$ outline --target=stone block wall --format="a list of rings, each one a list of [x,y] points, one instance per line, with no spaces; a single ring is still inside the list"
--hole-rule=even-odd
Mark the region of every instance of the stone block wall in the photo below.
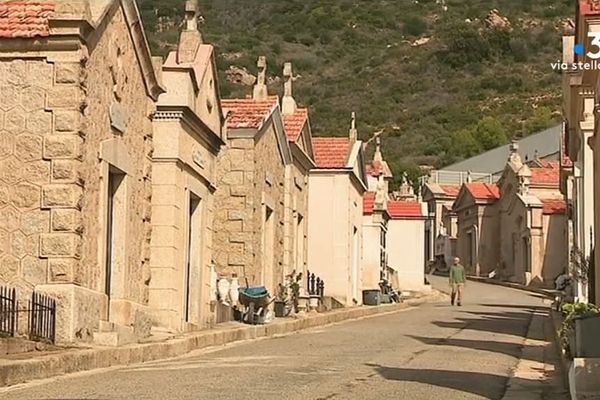
[[[81,140],[78,127],[66,120],[72,116],[66,110],[70,107],[78,109],[84,99],[78,85],[80,76],[77,71],[69,75],[64,71],[70,67],[71,62],[58,62],[44,58],[4,58],[0,57],[0,122],[0,266],[0,281],[22,288],[30,289],[37,285],[74,279],[74,266],[80,254],[81,234],[78,230],[78,218],[82,189],[76,173],[81,153]]]
[[[225,147],[219,156],[217,164],[217,191],[215,195],[215,218],[214,255],[219,274],[228,276],[234,273],[242,278],[247,277],[251,284],[264,284],[263,269],[263,236],[264,210],[266,206],[273,209],[274,227],[273,256],[274,264],[271,271],[274,286],[283,280],[284,236],[284,221],[285,217],[284,204],[285,166],[280,155],[274,129],[271,125],[255,138],[237,138],[230,136]]]

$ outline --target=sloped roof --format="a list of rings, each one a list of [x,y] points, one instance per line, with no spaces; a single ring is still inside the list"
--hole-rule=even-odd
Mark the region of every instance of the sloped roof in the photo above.
[[[367,165],[366,168],[367,174],[374,177],[378,177],[380,173],[384,173],[383,174],[385,178],[392,178],[393,175],[389,166],[387,162],[383,161],[373,160],[372,163]]]
[[[524,162],[534,160],[536,155],[542,159],[554,158],[558,160],[561,146],[561,140],[562,124],[541,132],[526,137],[518,141],[519,148],[519,152]],[[440,169],[444,171],[471,171],[479,173],[487,173],[495,175],[503,172],[510,154],[510,145],[507,144],[473,157]]]
[[[363,196],[363,215],[368,215],[373,214],[375,201],[376,193],[374,192],[368,191],[370,192],[365,192]]]
[[[0,38],[22,38],[45,37],[49,36],[49,19],[53,14],[55,10],[55,2],[51,0],[39,1],[10,0],[0,3]]]
[[[551,215],[554,214],[565,214],[567,209],[565,200],[549,199],[541,199],[543,206],[543,213]]]
[[[412,201],[408,201],[390,200],[388,203],[388,213],[392,219],[421,219],[427,217],[423,213],[421,203]]]
[[[531,186],[543,186],[554,187],[558,188],[560,183],[560,168],[531,168],[532,175],[530,181]]]
[[[316,137],[312,139],[315,162],[318,168],[330,168],[334,169],[339,168],[345,168],[347,165],[350,149],[351,151],[350,139],[346,137]]]
[[[298,108],[294,114],[283,115],[284,128],[289,142],[296,142],[299,138],[302,133],[304,127],[308,120],[308,110],[305,108]]]
[[[500,192],[498,186],[494,184],[491,184],[476,182],[464,184],[465,188],[469,191],[474,198],[478,200],[496,200],[500,198]]]
[[[271,96],[265,100],[256,100],[252,98],[240,99],[223,99],[221,102],[222,108],[228,112],[226,122],[226,126],[230,129],[238,129],[243,128],[256,129],[260,129],[265,121],[267,120],[272,112],[278,105],[278,96]]]

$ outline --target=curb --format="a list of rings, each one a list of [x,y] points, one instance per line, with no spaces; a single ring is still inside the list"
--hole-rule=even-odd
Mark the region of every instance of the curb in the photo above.
[[[467,279],[471,281],[490,284],[506,287],[539,294],[552,298],[555,296],[556,291],[550,289],[546,289],[531,287],[516,283],[510,282],[501,281],[489,278],[485,278],[472,276],[468,276]]]
[[[72,373],[104,368],[142,363],[178,357],[196,350],[254,339],[290,334],[311,328],[324,326],[340,322],[387,314],[418,306],[429,301],[435,301],[435,293],[421,298],[408,300],[403,303],[371,307],[365,306],[354,308],[337,310],[296,319],[287,319],[275,320],[272,324],[252,326],[246,325],[230,328],[219,328],[196,332],[162,342],[135,344],[119,347],[108,347],[80,350],[71,350],[56,354],[51,354],[23,360],[0,360],[0,388],[11,386],[35,380],[45,379]]]
[[[562,322],[559,312],[550,309],[550,318],[552,325],[552,329],[555,341],[556,350],[558,355],[559,355],[562,368],[564,383],[568,389],[570,385],[569,378],[569,371],[571,367],[571,360],[566,357],[564,353],[561,345],[561,341],[560,337],[559,332]]]
[[[545,374],[545,367],[540,368],[540,365],[533,364],[531,360],[536,358],[543,359],[544,349],[539,340],[534,339],[536,330],[540,330],[540,323],[543,330],[543,319],[549,316],[545,312],[533,311],[531,315],[528,326],[526,335],[523,340],[521,354],[517,363],[510,373],[505,392],[501,400],[515,400],[527,398],[542,398],[544,386],[543,381]],[[526,381],[529,380],[541,383],[538,385]],[[541,364],[545,364],[542,360]]]

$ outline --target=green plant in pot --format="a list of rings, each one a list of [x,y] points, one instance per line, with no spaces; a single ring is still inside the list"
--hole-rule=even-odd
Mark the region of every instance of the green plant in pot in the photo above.
[[[598,309],[595,305],[586,303],[566,303],[562,305],[561,309],[564,319],[559,332],[562,347],[568,357],[572,358],[576,350],[575,345],[575,333],[576,319],[583,318],[600,313]]]
[[[287,285],[279,284],[277,293],[276,298],[274,302],[274,307],[275,317],[280,318],[287,316],[288,312],[287,311],[287,306],[289,299],[289,294]]]

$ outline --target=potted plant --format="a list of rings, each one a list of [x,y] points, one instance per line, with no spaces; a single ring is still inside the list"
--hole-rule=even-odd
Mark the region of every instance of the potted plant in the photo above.
[[[280,318],[287,316],[286,310],[288,301],[288,289],[287,285],[279,284],[276,298],[274,302],[274,307],[275,317]]]
[[[559,332],[562,347],[566,354],[571,358],[576,357],[578,352],[578,347],[576,331],[576,327],[579,326],[581,330],[581,322],[578,324],[577,322],[584,318],[596,315],[600,312],[594,304],[580,303],[566,303],[562,305],[561,309],[564,319]]]

